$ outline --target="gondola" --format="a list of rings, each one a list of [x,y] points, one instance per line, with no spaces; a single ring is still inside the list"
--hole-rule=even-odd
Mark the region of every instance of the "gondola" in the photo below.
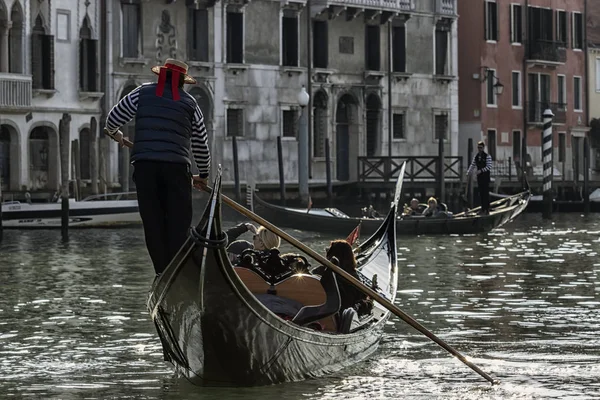
[[[409,216],[401,216],[396,220],[397,235],[472,234],[485,233],[502,226],[513,220],[526,209],[532,194],[528,189],[520,193],[490,203],[490,214],[479,214],[480,207],[449,216],[444,214],[439,217]],[[336,208],[319,208],[303,209],[279,206],[267,202],[260,198],[255,190],[253,207],[260,216],[278,225],[298,229],[338,235],[347,234],[359,224],[361,225],[361,232],[368,234],[373,233],[381,223],[383,219],[379,218],[365,218],[351,217]]]
[[[290,284],[303,302],[303,307],[292,320],[285,320],[268,309],[259,299],[260,276],[249,269],[233,266],[229,260],[225,247],[227,240],[221,225],[221,180],[217,177],[212,194],[202,218],[169,266],[154,282],[148,300],[148,307],[162,343],[165,360],[172,362],[179,374],[196,384],[206,386],[254,386],[296,381],[331,373],[364,359],[375,351],[390,313],[376,302],[371,312],[360,318],[344,318],[353,313],[339,310],[340,301],[336,277],[327,268],[320,279],[315,275],[293,275],[267,289],[284,297],[283,284]],[[360,279],[391,302],[395,300],[397,281],[397,261],[395,221],[397,216],[397,200],[376,231],[356,252]],[[322,322],[323,330],[313,329],[315,321]]]

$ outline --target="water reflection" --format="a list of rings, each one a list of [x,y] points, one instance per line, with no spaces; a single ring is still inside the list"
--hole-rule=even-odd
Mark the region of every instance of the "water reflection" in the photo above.
[[[556,216],[552,222],[543,222],[537,215],[527,214],[504,230],[481,236],[402,238],[398,243],[400,264],[398,305],[503,383],[491,388],[484,380],[437,346],[397,319],[390,320],[379,351],[373,358],[326,378],[264,388],[226,389],[200,389],[175,378],[169,365],[163,362],[160,345],[144,304],[153,275],[140,229],[71,231],[70,243],[62,244],[59,232],[5,232],[5,240],[0,246],[0,387],[4,396],[71,399],[80,398],[217,399],[254,398],[326,399],[391,398],[567,398],[600,396],[600,319],[598,301],[600,263],[596,262],[599,247],[600,215],[587,220],[573,215]],[[321,250],[332,237],[292,231],[294,235]]]

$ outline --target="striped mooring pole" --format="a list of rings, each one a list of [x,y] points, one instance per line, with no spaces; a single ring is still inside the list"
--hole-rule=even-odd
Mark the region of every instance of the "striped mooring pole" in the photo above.
[[[550,109],[546,109],[543,114],[543,131],[542,146],[543,168],[543,209],[542,216],[544,219],[548,219],[552,217],[553,196],[552,190],[553,176],[553,139],[552,124],[554,115]]]

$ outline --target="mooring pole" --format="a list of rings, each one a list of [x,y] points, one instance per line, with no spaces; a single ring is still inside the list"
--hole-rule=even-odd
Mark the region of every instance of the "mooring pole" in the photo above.
[[[583,151],[583,159],[584,163],[583,168],[584,172],[583,191],[584,213],[587,214],[590,212],[589,189],[589,179],[590,157],[590,152],[589,139],[586,135],[583,140],[584,140]]]
[[[543,134],[542,145],[543,167],[543,210],[542,217],[549,220],[552,216],[553,198],[552,188],[553,178],[553,138],[552,125],[554,114],[550,109],[546,109],[543,114]]]

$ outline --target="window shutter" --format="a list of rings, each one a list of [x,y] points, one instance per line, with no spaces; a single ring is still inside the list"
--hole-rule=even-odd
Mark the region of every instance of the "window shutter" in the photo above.
[[[486,1],[484,4],[483,10],[484,14],[483,18],[484,24],[484,40],[488,40],[489,39],[488,35],[489,25],[488,17],[489,13],[488,9],[489,7],[489,3]]]
[[[98,67],[97,53],[98,45],[98,40],[92,39],[85,39],[87,43],[87,65],[88,91],[93,92],[98,92],[98,73],[97,75]]]
[[[54,80],[54,69],[55,65],[54,54],[54,35],[42,35],[42,87],[45,89],[55,89]]]
[[[37,89],[42,89],[42,72],[43,68],[42,59],[43,59],[42,52],[42,35],[34,32],[31,36],[31,48],[32,82],[32,88]]]
[[[393,72],[406,72],[406,36],[405,26],[397,26],[393,28],[393,36],[392,40],[393,50]]]
[[[495,33],[495,40],[499,42],[500,37],[499,33],[499,26],[498,9],[498,5],[497,3],[493,3],[493,17]]]
[[[195,28],[196,54],[198,61],[209,62],[209,31],[208,10],[204,9],[199,9],[201,10],[196,10],[196,23]]]
[[[79,89],[84,92],[87,91],[87,64],[86,66],[87,58],[87,39],[80,39],[79,44]]]

